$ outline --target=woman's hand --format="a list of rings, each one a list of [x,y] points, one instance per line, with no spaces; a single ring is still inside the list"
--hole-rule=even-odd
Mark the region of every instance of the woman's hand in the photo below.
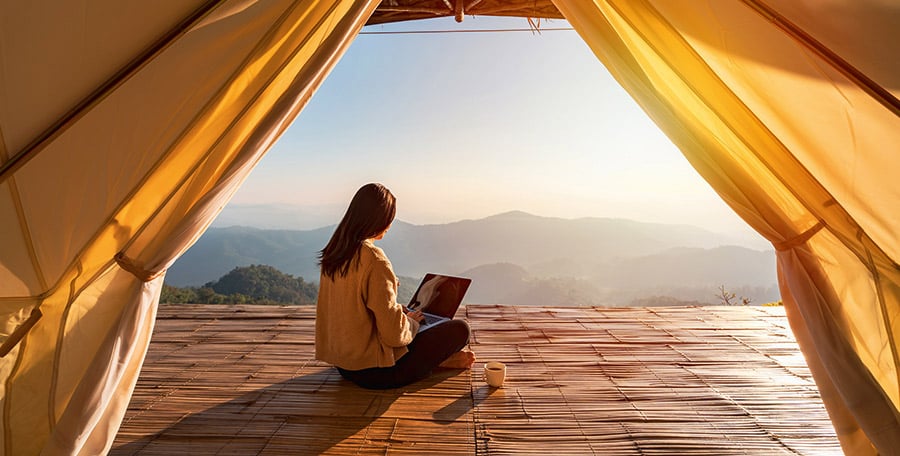
[[[424,316],[422,312],[423,311],[409,311],[411,312],[407,312],[407,316],[413,320],[420,323],[424,320]]]

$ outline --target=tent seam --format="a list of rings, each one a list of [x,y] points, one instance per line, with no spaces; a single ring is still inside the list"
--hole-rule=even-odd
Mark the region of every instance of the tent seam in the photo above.
[[[4,456],[13,454],[12,450],[11,429],[9,425],[11,412],[11,397],[10,393],[12,389],[12,381],[16,376],[21,367],[23,360],[23,352],[27,349],[28,343],[28,337],[23,337],[19,345],[19,352],[16,357],[14,365],[10,372],[9,376],[5,380],[5,385],[3,401],[3,430]]]
[[[56,395],[58,387],[61,355],[63,342],[65,338],[66,329],[71,308],[71,306],[84,289],[79,290],[75,288],[77,279],[83,271],[83,266],[79,261],[78,266],[78,273],[71,280],[69,286],[69,296],[64,310],[60,318],[60,323],[56,340],[56,346],[54,350],[51,379],[48,399],[50,434],[52,434],[57,422],[56,403]]]
[[[861,238],[860,240],[867,255],[868,264],[867,265],[872,275],[875,291],[882,317],[882,322],[891,347],[897,347],[896,340],[893,330],[892,323],[886,304],[883,287],[881,283],[881,275],[875,264],[870,251],[864,242]],[[891,351],[894,364],[894,374],[898,384],[898,388],[900,388],[900,355],[896,349]],[[900,390],[898,390],[898,397],[900,397]]]
[[[779,13],[763,0],[740,0],[746,5],[767,19],[777,27],[785,32],[806,48],[812,51],[828,62],[846,77],[896,115],[900,115],[900,101],[891,93],[841,57],[827,46],[814,38],[797,25]]]
[[[15,180],[15,176],[10,176],[8,181],[9,185],[11,199],[15,208],[20,230],[24,238],[26,247],[33,270],[38,279],[39,285],[42,290],[47,287],[46,279],[38,261],[33,241],[21,201],[21,197]],[[5,164],[9,157],[5,144],[5,140],[1,127],[0,130],[0,158]]]
[[[103,99],[116,88],[122,85],[128,80],[141,68],[166,49],[188,30],[192,29],[201,20],[225,0],[209,0],[195,11],[185,20],[181,22],[146,49],[135,59],[129,62],[93,92],[83,99],[7,161],[3,162],[0,166],[0,183],[8,177],[45,149],[47,141],[61,135],[93,106]]]
[[[19,223],[20,229],[25,240],[26,247],[33,270],[37,277],[40,286],[42,290],[47,288],[48,284],[45,276],[38,260],[33,238],[32,238],[27,218],[25,215],[24,208],[21,203],[21,197],[14,176],[10,176],[7,182],[9,183],[11,195]]]

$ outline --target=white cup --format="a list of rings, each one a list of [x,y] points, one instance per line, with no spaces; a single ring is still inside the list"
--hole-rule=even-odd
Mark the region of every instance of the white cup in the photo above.
[[[500,362],[492,361],[484,364],[483,374],[484,372],[484,379],[491,387],[498,388],[502,387],[506,374],[506,365]]]

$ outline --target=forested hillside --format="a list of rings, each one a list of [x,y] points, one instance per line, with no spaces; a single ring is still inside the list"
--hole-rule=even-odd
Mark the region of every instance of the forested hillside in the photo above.
[[[200,287],[176,287],[165,284],[160,299],[160,303],[261,304],[287,304],[306,305],[315,303],[318,285],[306,282],[303,278],[284,273],[269,265],[251,265],[244,267],[237,267],[217,280],[209,282]]]
[[[629,305],[651,302],[686,302],[717,303],[716,293],[720,285],[757,303],[779,300],[774,251],[733,244],[735,239],[692,226],[646,223],[629,220],[600,218],[566,219],[535,216],[518,211],[485,218],[437,225],[413,225],[396,220],[385,238],[375,243],[387,252],[397,274],[410,278],[412,288],[427,271],[472,277],[473,283],[466,302],[526,305]],[[313,288],[319,277],[316,254],[327,242],[334,227],[297,231],[232,227],[211,229],[167,271],[166,284],[187,288],[198,297],[180,295],[177,299],[219,302],[222,296],[236,295],[231,300],[308,303],[314,301],[315,292],[284,292],[292,287],[276,286],[277,292],[211,286],[235,268],[265,264]]]
[[[179,287],[164,285],[159,303],[167,304],[171,303],[234,304],[310,305],[315,304],[318,291],[318,285],[282,272],[271,266],[265,265],[253,265],[245,267],[237,267],[217,280],[209,282],[200,287]],[[412,295],[418,282],[416,278],[401,277],[398,298],[399,302],[408,302]]]

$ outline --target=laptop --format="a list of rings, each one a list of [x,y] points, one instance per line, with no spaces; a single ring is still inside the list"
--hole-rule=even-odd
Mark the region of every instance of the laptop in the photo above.
[[[420,283],[407,308],[411,311],[421,310],[425,318],[420,324],[418,332],[421,332],[453,318],[458,309],[471,282],[471,279],[440,274],[427,273]]]

